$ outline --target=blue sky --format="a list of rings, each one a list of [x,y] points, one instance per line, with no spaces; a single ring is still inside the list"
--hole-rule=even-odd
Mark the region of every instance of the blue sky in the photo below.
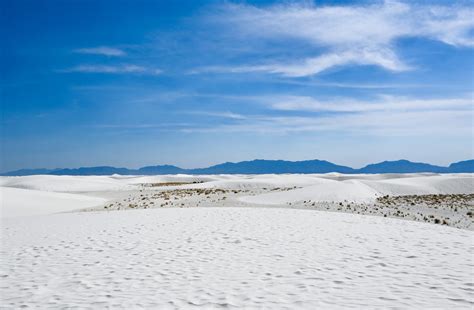
[[[238,161],[258,158],[298,160],[319,158],[356,167],[372,162],[402,158],[439,164],[473,158],[474,30],[474,3],[470,1],[283,1],[2,1],[1,108],[2,171],[24,168],[45,168],[108,165],[131,167],[159,164],[174,164],[185,168],[205,166],[226,161]]]

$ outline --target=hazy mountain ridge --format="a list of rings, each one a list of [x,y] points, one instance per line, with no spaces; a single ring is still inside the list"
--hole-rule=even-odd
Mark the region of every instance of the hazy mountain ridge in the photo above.
[[[387,161],[368,165],[359,169],[339,165],[323,160],[290,161],[278,160],[259,160],[245,161],[235,163],[229,162],[212,166],[206,168],[186,169],[170,165],[166,165],[148,166],[137,169],[119,168],[107,166],[71,168],[59,169],[24,169],[2,173],[3,176],[18,176],[43,174],[54,175],[109,175],[113,174],[128,175],[149,175],[172,174],[268,174],[273,173],[277,174],[288,173],[325,173],[334,172],[351,174],[360,173],[417,173],[421,172],[442,173],[474,173],[474,159],[453,163],[446,167],[438,166],[425,163],[412,162],[407,160]]]
[[[399,160],[397,161],[386,161],[374,164],[370,164],[362,168],[357,170],[358,173],[413,173],[424,172],[443,173],[450,172],[449,167],[445,167],[433,165],[425,163],[412,162],[407,160]]]

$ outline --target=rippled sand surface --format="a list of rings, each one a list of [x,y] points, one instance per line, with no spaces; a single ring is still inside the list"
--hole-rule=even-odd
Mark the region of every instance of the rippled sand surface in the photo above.
[[[411,308],[468,309],[474,305],[473,232],[442,226],[387,218],[305,210],[266,208],[171,208],[107,212],[90,212],[4,219],[1,226],[0,305],[6,308],[29,306],[40,308],[84,307],[151,308],[189,308],[197,306],[209,307],[288,308]]]

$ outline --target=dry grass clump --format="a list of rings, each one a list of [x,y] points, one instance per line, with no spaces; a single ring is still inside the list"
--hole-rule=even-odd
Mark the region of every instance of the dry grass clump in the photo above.
[[[196,181],[192,182],[166,182],[152,183],[148,183],[142,184],[143,186],[148,187],[157,187],[176,186],[180,186],[185,185],[196,184],[205,183],[202,181]]]
[[[465,208],[474,207],[474,194],[430,194],[426,195],[414,195],[392,196],[387,195],[385,196],[379,197],[376,199],[378,203],[388,206],[393,205],[408,205],[412,206],[419,205],[427,206],[436,208],[442,206],[446,206],[457,211],[457,208]]]

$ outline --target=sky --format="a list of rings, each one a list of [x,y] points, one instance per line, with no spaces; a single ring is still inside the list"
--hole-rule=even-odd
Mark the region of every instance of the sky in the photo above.
[[[186,168],[203,167],[223,162],[259,159],[279,159],[292,160],[323,159],[357,168],[373,162],[401,159],[446,165],[452,162],[474,158],[474,1],[123,1],[61,1],[1,1],[0,33],[2,38],[0,63],[1,119],[1,171],[25,168],[51,168],[107,165],[134,168],[148,165],[171,164]]]

